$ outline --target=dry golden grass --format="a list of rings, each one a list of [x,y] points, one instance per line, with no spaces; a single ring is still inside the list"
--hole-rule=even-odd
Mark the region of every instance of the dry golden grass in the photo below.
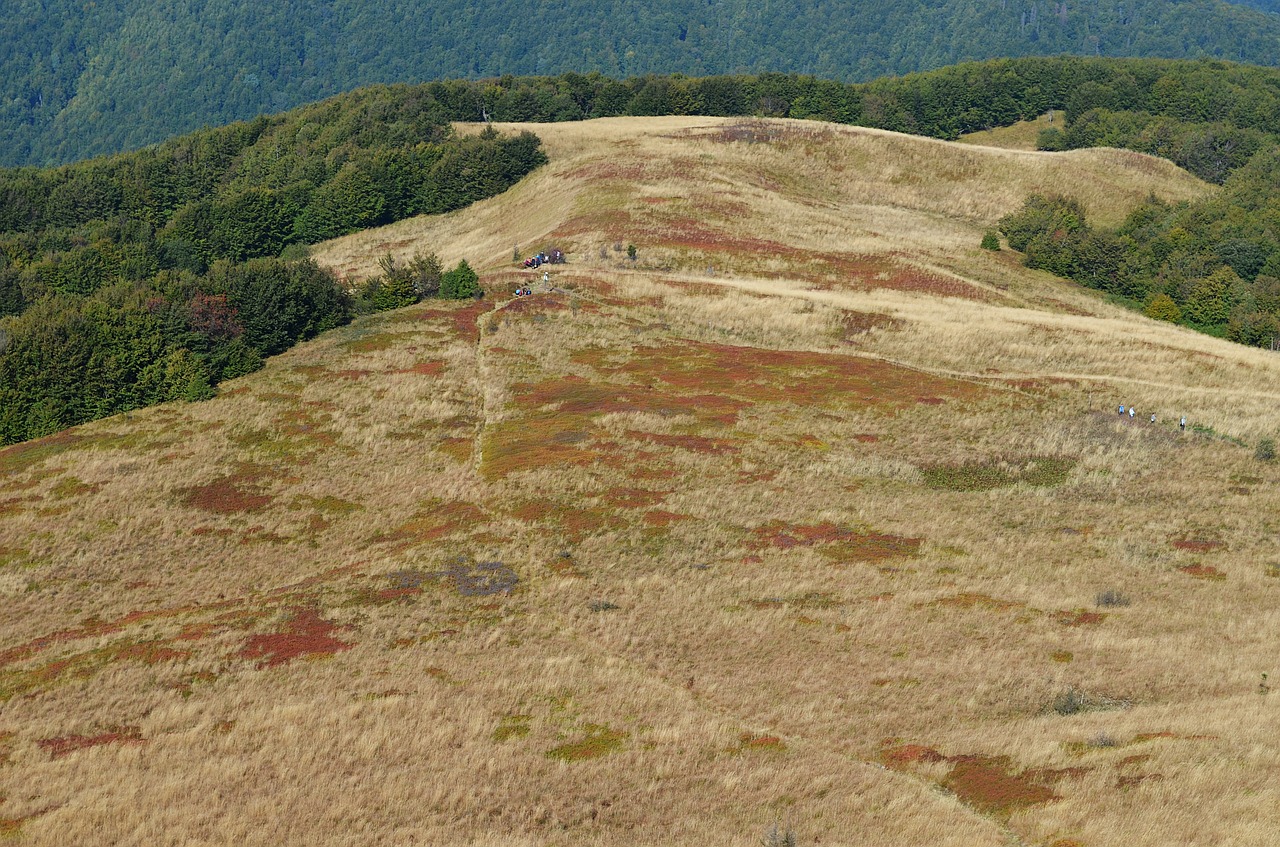
[[[1033,151],[1037,149],[1038,136],[1041,131],[1052,128],[1065,129],[1065,111],[1055,110],[1046,113],[1033,120],[1023,121],[1009,126],[977,131],[961,136],[958,140],[962,143],[988,147]]]
[[[1253,459],[1252,444],[1274,432],[1280,358],[1152,322],[976,246],[983,228],[1032,190],[1087,185],[1087,202],[1114,215],[1148,192],[1183,198],[1209,189],[1161,164],[1106,151],[1060,156],[999,152],[847,128],[675,118],[541,126],[553,163],[506,195],[441,219],[412,221],[322,246],[320,260],[358,276],[385,250],[433,249],[481,268],[492,295],[479,305],[426,304],[366,319],[284,354],[206,403],[150,408],[0,452],[0,833],[27,844],[745,844],[779,821],[805,844],[1090,845],[1269,844],[1280,821],[1274,681],[1279,627],[1278,467]],[[511,240],[529,251],[554,240],[571,252],[547,293],[512,301]],[[1183,412],[1213,431],[1179,433],[1172,421]],[[1142,421],[1119,420],[1116,403],[1137,403]],[[1071,688],[1082,711],[1055,712]],[[1097,606],[1108,589],[1131,603]],[[639,247],[634,264],[613,243]]]

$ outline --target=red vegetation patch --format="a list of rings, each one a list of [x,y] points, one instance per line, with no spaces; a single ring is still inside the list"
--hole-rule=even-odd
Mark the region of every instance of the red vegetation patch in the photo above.
[[[942,782],[942,786],[952,791],[963,802],[988,814],[1007,815],[1016,810],[1060,799],[1050,786],[1039,780],[1035,772],[1028,770],[1016,775],[1009,770],[1010,763],[1007,757],[958,756],[947,759],[954,764],[952,770]]]
[[[247,463],[242,465],[233,473],[202,485],[178,489],[182,494],[184,505],[204,511],[222,514],[260,511],[270,505],[274,498],[269,495],[260,493],[261,481],[277,474],[269,469]]]
[[[775,520],[753,530],[755,541],[753,546],[757,549],[772,547],[785,550],[820,545],[828,545],[823,553],[834,559],[850,559],[858,561],[876,561],[884,559],[915,556],[923,539],[855,530],[828,522],[812,525],[799,525]]]
[[[60,758],[83,749],[110,744],[143,744],[147,741],[142,738],[139,727],[118,727],[111,731],[92,736],[73,735],[37,740],[37,745],[50,753],[53,758]]]
[[[1106,614],[1084,610],[1077,610],[1073,611],[1063,610],[1053,613],[1053,619],[1059,623],[1071,627],[1076,627],[1099,624],[1106,618]]]
[[[643,519],[646,524],[656,527],[666,527],[675,522],[693,520],[692,516],[661,510],[652,510],[645,513]]]
[[[713,454],[722,454],[736,452],[740,449],[733,441],[729,439],[687,434],[650,433],[632,430],[628,431],[627,435],[636,439],[668,447],[681,449],[696,453]]]
[[[896,770],[909,770],[918,765],[950,764],[951,768],[939,784],[952,792],[963,802],[987,814],[1005,817],[1020,809],[1060,799],[1052,787],[1064,779],[1079,779],[1092,769],[1085,767],[1028,769],[1015,772],[1008,757],[995,757],[975,755],[944,756],[934,749],[920,745],[909,744],[884,748],[879,757],[886,766]]]
[[[1214,581],[1226,580],[1227,574],[1212,566],[1200,564],[1192,564],[1178,568],[1179,571],[1195,578]]]
[[[651,389],[622,385],[593,383],[578,377],[569,377],[513,386],[517,408],[526,411],[523,416],[498,423],[487,430],[484,448],[484,470],[491,477],[499,477],[518,471],[565,465],[588,465],[604,459],[608,455],[599,445],[589,446],[592,436],[601,432],[596,426],[596,418],[613,413],[643,412],[667,416],[688,414],[708,423],[733,421],[743,404],[729,399],[713,397],[688,398]],[[636,458],[632,455],[627,467],[634,467]]]
[[[1195,553],[1208,553],[1226,549],[1225,543],[1218,540],[1202,538],[1184,538],[1172,542],[1172,546],[1178,549]]]
[[[406,369],[401,369],[393,371],[393,373],[401,374],[410,373],[423,376],[440,376],[445,372],[446,364],[444,361],[432,361],[420,362]]]
[[[280,632],[252,635],[238,654],[240,658],[258,660],[257,668],[273,667],[302,657],[327,656],[349,649],[354,645],[334,637],[333,633],[346,628],[323,619],[314,608],[302,607],[293,609],[293,614]]]
[[[491,309],[491,305],[485,300],[476,300],[469,304],[455,307],[446,306],[424,309],[414,313],[415,320],[428,320],[445,319],[451,324],[453,332],[459,337],[474,343],[480,339],[479,322],[480,317]]]
[[[921,397],[966,398],[986,390],[964,382],[937,377],[876,359],[835,354],[764,349],[684,341],[678,346],[637,349],[630,360],[616,370],[640,380],[659,380],[680,391],[733,399],[746,403],[785,403],[811,408],[845,404],[908,406]]]
[[[483,522],[487,515],[474,504],[463,502],[453,502],[424,508],[407,521],[386,534],[378,534],[371,539],[373,543],[394,545],[394,549],[401,550],[464,532]]]
[[[51,436],[10,446],[0,450],[0,470],[7,474],[24,472],[50,458],[77,447],[87,440],[86,436],[72,430],[66,430]]]
[[[552,502],[544,500],[535,500],[524,504],[512,510],[511,514],[518,519],[529,522],[541,522],[554,514],[557,508]]]
[[[623,523],[619,518],[597,509],[575,509],[566,511],[562,516],[561,522],[568,536],[575,541],[579,541],[602,530],[623,528]]]
[[[1151,773],[1149,774],[1142,774],[1120,775],[1117,779],[1116,788],[1120,790],[1127,790],[1147,781],[1162,781],[1165,777],[1159,773]]]
[[[467,462],[471,460],[474,446],[474,439],[467,437],[450,437],[442,439],[436,446],[436,450],[460,462]]]
[[[118,632],[133,624],[151,620],[172,618],[199,608],[198,606],[186,606],[174,608],[132,612],[119,618],[107,621],[103,621],[93,618],[86,620],[77,628],[58,631],[0,652],[0,667],[21,661],[56,643],[98,637]]]
[[[153,641],[126,645],[115,654],[118,659],[136,661],[149,665],[153,665],[165,662],[182,660],[190,658],[192,654],[190,651],[171,648],[158,641]]]
[[[569,304],[562,296],[544,293],[538,293],[530,296],[513,299],[504,306],[501,313],[504,319],[517,320],[521,318],[544,315],[555,312],[565,311],[570,308]],[[597,308],[594,303],[584,302],[577,307],[589,311],[593,311]]]
[[[512,386],[517,410],[524,412],[487,429],[484,450],[484,470],[492,478],[524,470],[566,465],[590,465],[613,455],[598,439],[606,436],[596,424],[599,417],[614,413],[642,413],[694,419],[677,433],[629,432],[628,437],[671,448],[711,454],[732,453],[740,448],[740,440],[704,430],[736,425],[740,411],[754,405],[774,403],[811,408],[835,405],[863,407],[871,405],[905,408],[922,397],[967,398],[987,390],[969,383],[940,378],[874,359],[808,352],[768,350],[684,341],[679,344],[633,350],[629,359],[614,362],[616,354],[590,350],[574,354],[575,361],[590,365],[614,382],[598,382],[571,375]]]
[[[225,477],[206,484],[185,489],[184,502],[187,506],[209,512],[224,514],[259,511],[270,505],[273,499],[270,495],[255,493],[245,490],[236,484],[233,477]]]
[[[934,763],[946,761],[946,757],[933,749],[922,745],[908,744],[888,748],[882,751],[880,755],[881,761],[888,767],[898,770],[904,769],[908,766],[919,762]]]
[[[736,750],[741,752],[752,751],[764,751],[781,752],[786,750],[786,745],[779,737],[771,735],[759,735],[751,733],[742,733],[739,738],[739,742]]]
[[[840,328],[841,340],[847,343],[852,342],[859,337],[878,330],[890,331],[899,329],[906,325],[904,321],[882,313],[875,313],[843,310],[840,317]]]

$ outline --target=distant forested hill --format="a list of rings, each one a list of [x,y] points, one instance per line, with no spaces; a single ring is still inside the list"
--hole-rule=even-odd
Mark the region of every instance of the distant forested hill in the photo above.
[[[1280,0],[1244,0],[1248,6],[1213,0],[769,0],[647,0],[643,3],[527,0],[494,0],[481,4],[456,0],[281,0],[272,4],[237,0],[99,0],[10,0],[0,6],[0,164],[53,164],[140,146],[195,129],[274,112],[373,82],[593,71],[617,77],[676,72],[692,75],[777,71],[856,81],[998,56],[1075,54],[1111,56],[1214,57],[1272,65],[1280,58]]]

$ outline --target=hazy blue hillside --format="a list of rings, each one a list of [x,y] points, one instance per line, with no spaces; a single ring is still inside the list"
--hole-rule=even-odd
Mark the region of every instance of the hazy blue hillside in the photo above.
[[[988,57],[1069,53],[1112,56],[1216,57],[1272,65],[1280,55],[1280,16],[1216,0],[1088,0],[1078,3],[1023,0],[652,0],[643,3],[527,0],[495,0],[482,5],[458,0],[283,0],[270,4],[240,0],[132,0],[9,0],[0,10],[0,164],[55,163],[147,144],[192,129],[273,112],[373,82],[597,70],[614,77],[676,72],[692,75],[768,71],[799,72],[852,82]],[[1249,0],[1270,11],[1278,0]]]

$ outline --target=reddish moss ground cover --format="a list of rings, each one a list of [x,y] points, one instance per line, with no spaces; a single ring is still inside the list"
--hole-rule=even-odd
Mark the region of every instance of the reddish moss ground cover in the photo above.
[[[877,359],[812,352],[772,350],[686,341],[679,345],[636,349],[629,361],[615,369],[637,380],[659,381],[682,393],[728,398],[747,403],[780,403],[812,408],[843,405],[903,407],[915,404],[922,397],[961,399],[973,397],[987,390],[971,383],[938,377]]]
[[[745,732],[740,735],[737,746],[732,748],[732,752],[783,752],[787,749],[785,743],[777,736]]]
[[[705,425],[732,422],[744,404],[727,398],[691,398],[642,386],[591,382],[576,375],[511,386],[516,398],[515,407],[524,414],[489,427],[485,434],[483,450],[485,474],[493,478],[520,471],[552,466],[590,464],[604,459],[610,452],[591,441],[604,434],[596,425],[597,419],[607,414],[635,412],[671,416],[692,416]]]
[[[913,556],[918,552],[923,539],[858,530],[828,522],[811,525],[796,524],[774,520],[752,531],[754,549],[774,548],[788,550],[800,547],[822,546],[824,555],[836,560],[872,561]]]
[[[1177,549],[1195,553],[1208,553],[1226,549],[1225,543],[1219,540],[1201,537],[1185,537],[1171,542],[1173,547]]]
[[[37,740],[37,745],[51,754],[52,758],[59,758],[84,749],[111,744],[143,744],[147,742],[142,737],[139,727],[120,727],[94,736],[72,735]]]
[[[422,308],[411,313],[410,317],[416,321],[444,321],[455,335],[473,343],[479,340],[479,318],[493,308],[493,303],[485,299],[480,299],[459,306],[445,305]]]
[[[271,504],[275,498],[262,491],[265,481],[281,476],[273,469],[249,463],[241,463],[234,472],[204,484],[177,489],[183,503],[188,507],[217,514],[232,514],[261,511]]]
[[[491,478],[550,466],[585,465],[608,460],[617,450],[597,425],[598,418],[611,413],[642,413],[693,420],[675,432],[628,431],[629,438],[696,453],[725,454],[741,450],[741,438],[724,430],[735,425],[742,410],[762,404],[784,404],[810,408],[827,406],[901,408],[912,404],[974,397],[987,389],[965,382],[940,378],[875,359],[798,351],[781,351],[684,341],[678,344],[634,349],[628,357],[594,348],[575,352],[573,359],[600,372],[599,381],[574,375],[512,385],[514,415],[488,429],[484,441],[484,471]]]
[[[908,744],[885,747],[880,754],[881,761],[892,769],[909,771],[920,765],[950,764],[950,769],[938,783],[956,795],[963,802],[984,813],[1004,818],[1018,810],[1060,799],[1053,786],[1066,779],[1077,779],[1089,772],[1090,768],[1080,767],[1057,769],[1042,768],[1017,771],[1009,758],[977,755],[946,756],[931,748],[922,745]]]
[[[486,514],[474,504],[465,502],[454,502],[439,504],[429,504],[421,509],[407,521],[385,534],[378,534],[371,539],[372,543],[391,545],[393,550],[402,550],[471,530],[486,520]]]
[[[1224,572],[1212,566],[1197,563],[1180,567],[1179,571],[1195,578],[1213,581],[1218,581],[1225,580],[1227,576]]]
[[[334,633],[346,628],[322,618],[316,609],[309,607],[297,607],[279,632],[252,635],[237,655],[241,658],[257,661],[258,669],[277,666],[299,658],[332,655],[352,648],[352,644],[334,637]]]
[[[1071,611],[1066,610],[1058,611],[1053,614],[1053,619],[1057,622],[1066,626],[1076,627],[1099,624],[1106,619],[1107,614],[1079,609]]]

